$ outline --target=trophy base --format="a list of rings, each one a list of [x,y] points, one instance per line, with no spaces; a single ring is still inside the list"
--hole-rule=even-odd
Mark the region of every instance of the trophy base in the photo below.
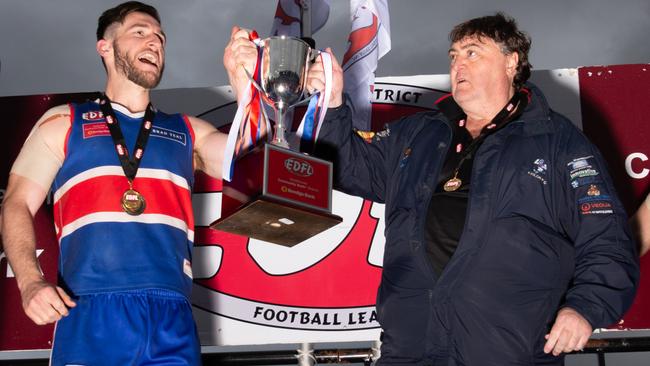
[[[290,206],[285,203],[279,203],[265,197],[261,197],[249,203],[234,213],[227,217],[219,219],[210,225],[210,228],[241,235],[253,237],[257,239],[285,246],[291,247],[310,238],[315,235],[332,227],[342,222],[342,218],[336,215],[326,213],[295,206]]]
[[[237,159],[231,182],[223,180],[223,188],[221,218],[211,224],[211,228],[254,238],[286,246],[293,246],[341,222],[341,217],[332,214],[332,164],[327,161],[293,151],[267,143],[259,146]]]

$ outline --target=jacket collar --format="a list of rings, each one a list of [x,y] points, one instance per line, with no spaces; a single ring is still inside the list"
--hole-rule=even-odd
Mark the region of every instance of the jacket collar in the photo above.
[[[524,87],[528,92],[529,100],[528,104],[523,112],[515,121],[512,121],[508,124],[517,125],[523,123],[522,128],[524,134],[529,135],[543,134],[552,132],[553,128],[549,122],[551,112],[547,101],[540,89],[531,82],[527,82]],[[454,125],[453,121],[463,118],[465,114],[454,100],[451,94],[446,94],[436,101],[435,104],[448,124],[452,126]]]

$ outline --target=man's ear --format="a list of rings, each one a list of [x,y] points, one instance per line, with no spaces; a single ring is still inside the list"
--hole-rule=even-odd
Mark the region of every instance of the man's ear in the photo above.
[[[104,58],[109,55],[112,51],[112,42],[109,41],[105,39],[99,39],[101,40],[97,41],[96,48],[97,51],[100,56],[100,57]]]
[[[519,57],[517,52],[513,52],[508,55],[506,55],[506,70],[508,75],[512,77],[516,76],[518,63],[519,61]]]

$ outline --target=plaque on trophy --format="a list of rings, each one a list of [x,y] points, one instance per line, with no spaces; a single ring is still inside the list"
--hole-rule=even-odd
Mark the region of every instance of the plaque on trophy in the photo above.
[[[211,228],[246,236],[286,246],[293,246],[341,222],[342,218],[332,214],[332,163],[306,154],[290,150],[286,137],[285,118],[287,110],[302,99],[312,48],[300,39],[283,35],[262,40],[258,44],[261,55],[259,63],[259,82],[258,88],[275,113],[275,127],[272,141],[258,146],[236,159],[230,181],[223,179],[222,209],[220,219],[211,224]]]

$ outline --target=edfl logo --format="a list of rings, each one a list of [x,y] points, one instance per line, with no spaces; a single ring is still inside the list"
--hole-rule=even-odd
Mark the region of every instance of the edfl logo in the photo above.
[[[284,165],[287,170],[295,175],[307,177],[313,175],[313,167],[306,161],[293,158],[289,158],[285,160]]]

